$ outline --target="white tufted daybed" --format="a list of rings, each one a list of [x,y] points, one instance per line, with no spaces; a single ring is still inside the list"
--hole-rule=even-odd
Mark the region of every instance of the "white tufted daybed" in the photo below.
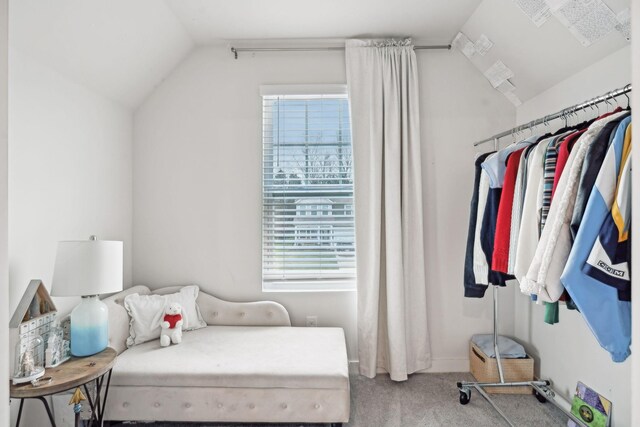
[[[105,419],[111,421],[239,422],[254,423],[327,423],[338,426],[350,419],[350,396],[347,355],[343,330],[339,328],[311,328],[291,327],[288,311],[280,304],[270,301],[242,303],[224,301],[200,291],[196,302],[208,327],[184,333],[182,343],[162,348],[157,339],[127,349],[125,342],[129,334],[129,316],[123,305],[124,297],[129,294],[167,294],[177,292],[181,287],[165,288],[153,291],[143,286],[136,286],[103,300],[109,308],[110,344],[119,354],[112,375],[105,412]]]

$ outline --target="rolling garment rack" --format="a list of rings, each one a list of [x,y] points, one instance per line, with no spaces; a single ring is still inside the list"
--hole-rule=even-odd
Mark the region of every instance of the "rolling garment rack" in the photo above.
[[[493,344],[500,382],[487,383],[462,381],[457,383],[460,394],[460,404],[465,405],[470,402],[472,388],[476,390],[510,426],[515,427],[505,414],[491,399],[484,389],[494,387],[515,387],[530,386],[538,400],[542,403],[549,401],[579,426],[588,427],[584,422],[576,417],[555,400],[556,393],[551,387],[551,380],[541,380],[514,382],[505,381],[498,344],[498,286],[493,285]],[[628,94],[633,87],[629,84],[622,88],[612,91],[584,102],[532,121],[475,143],[473,145],[478,146],[492,141],[497,152],[499,139],[508,136],[512,136],[515,143],[516,135],[525,130],[530,129],[542,124],[547,125],[550,121],[562,118],[567,126],[567,119],[582,110],[595,108],[599,104],[604,102],[610,105],[609,100],[614,100],[618,97],[624,95],[629,102]]]

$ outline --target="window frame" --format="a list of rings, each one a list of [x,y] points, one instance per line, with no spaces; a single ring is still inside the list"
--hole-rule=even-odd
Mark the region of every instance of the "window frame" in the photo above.
[[[262,150],[261,161],[261,278],[261,287],[263,292],[351,292],[356,291],[357,275],[355,271],[352,277],[341,279],[316,279],[293,281],[265,281],[265,227],[264,214],[265,176],[264,172],[265,158],[265,146],[264,135],[265,121],[264,98],[272,96],[304,96],[309,98],[336,95],[344,95],[349,103],[347,84],[313,84],[293,85],[260,85],[260,98],[262,107],[261,130],[261,146]],[[354,271],[357,261],[357,248],[355,240],[355,204],[353,200],[349,205],[354,216],[353,221],[354,235],[353,240]],[[352,185],[355,187],[353,169],[352,166]],[[306,206],[307,214],[315,209]],[[351,154],[353,157],[353,145],[351,141]],[[351,117],[349,112],[349,125],[351,128]],[[318,203],[312,207],[318,210]],[[353,192],[355,198],[355,188]]]

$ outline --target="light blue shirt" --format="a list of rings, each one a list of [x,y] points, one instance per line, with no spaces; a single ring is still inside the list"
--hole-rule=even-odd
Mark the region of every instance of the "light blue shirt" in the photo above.
[[[602,224],[609,213],[612,205],[606,201],[612,199],[611,195],[602,194],[598,187],[596,182],[588,201],[582,221],[561,278],[562,283],[568,292],[593,333],[602,347],[609,352],[614,362],[622,362],[630,355],[631,333],[631,302],[619,300],[617,289],[601,282],[590,276],[583,271],[583,267],[598,236]],[[620,167],[625,131],[631,121],[631,117],[626,117],[617,127],[613,141],[606,155],[605,163],[615,155],[616,177]]]
[[[483,162],[481,166],[487,173],[490,181],[490,188],[502,188],[506,170],[506,160],[511,153],[532,144],[538,140],[540,136],[532,136],[529,138],[516,144],[512,144],[490,156]]]

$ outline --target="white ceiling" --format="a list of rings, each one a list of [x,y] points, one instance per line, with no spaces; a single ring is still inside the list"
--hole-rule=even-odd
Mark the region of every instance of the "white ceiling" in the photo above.
[[[537,29],[511,0],[179,0],[10,0],[10,47],[27,54],[74,80],[130,108],[138,106],[154,88],[196,45],[219,44],[234,40],[257,40],[261,43],[301,43],[293,39],[305,39],[315,44],[353,37],[411,36],[419,42],[448,43],[460,29],[473,40],[485,33],[496,45],[481,60],[480,69],[487,68],[499,58],[514,71],[517,94],[524,101],[625,45],[626,41],[615,32],[590,47],[582,47],[567,30],[553,18]],[[630,0],[604,0],[616,12],[627,6]]]
[[[181,20],[197,44],[209,44],[225,39],[346,38],[371,35],[380,36],[412,36],[418,39],[426,39],[436,42],[449,42],[482,0],[259,0],[164,0]]]
[[[484,0],[460,30],[474,42],[483,33],[496,44],[479,63],[481,70],[485,71],[497,60],[502,60],[507,67],[511,68],[515,76],[511,80],[516,87],[516,93],[521,100],[525,101],[619,49],[627,45],[627,41],[616,30],[588,47],[582,46],[574,36],[559,21],[552,17],[538,29],[512,0]],[[617,13],[629,5],[629,0],[604,0]]]
[[[58,0],[53,1],[31,0],[10,0],[9,31],[10,49],[15,49],[54,69],[65,76],[129,107],[137,106],[148,94],[187,54],[193,46],[193,41],[184,28],[164,2],[156,0]]]

